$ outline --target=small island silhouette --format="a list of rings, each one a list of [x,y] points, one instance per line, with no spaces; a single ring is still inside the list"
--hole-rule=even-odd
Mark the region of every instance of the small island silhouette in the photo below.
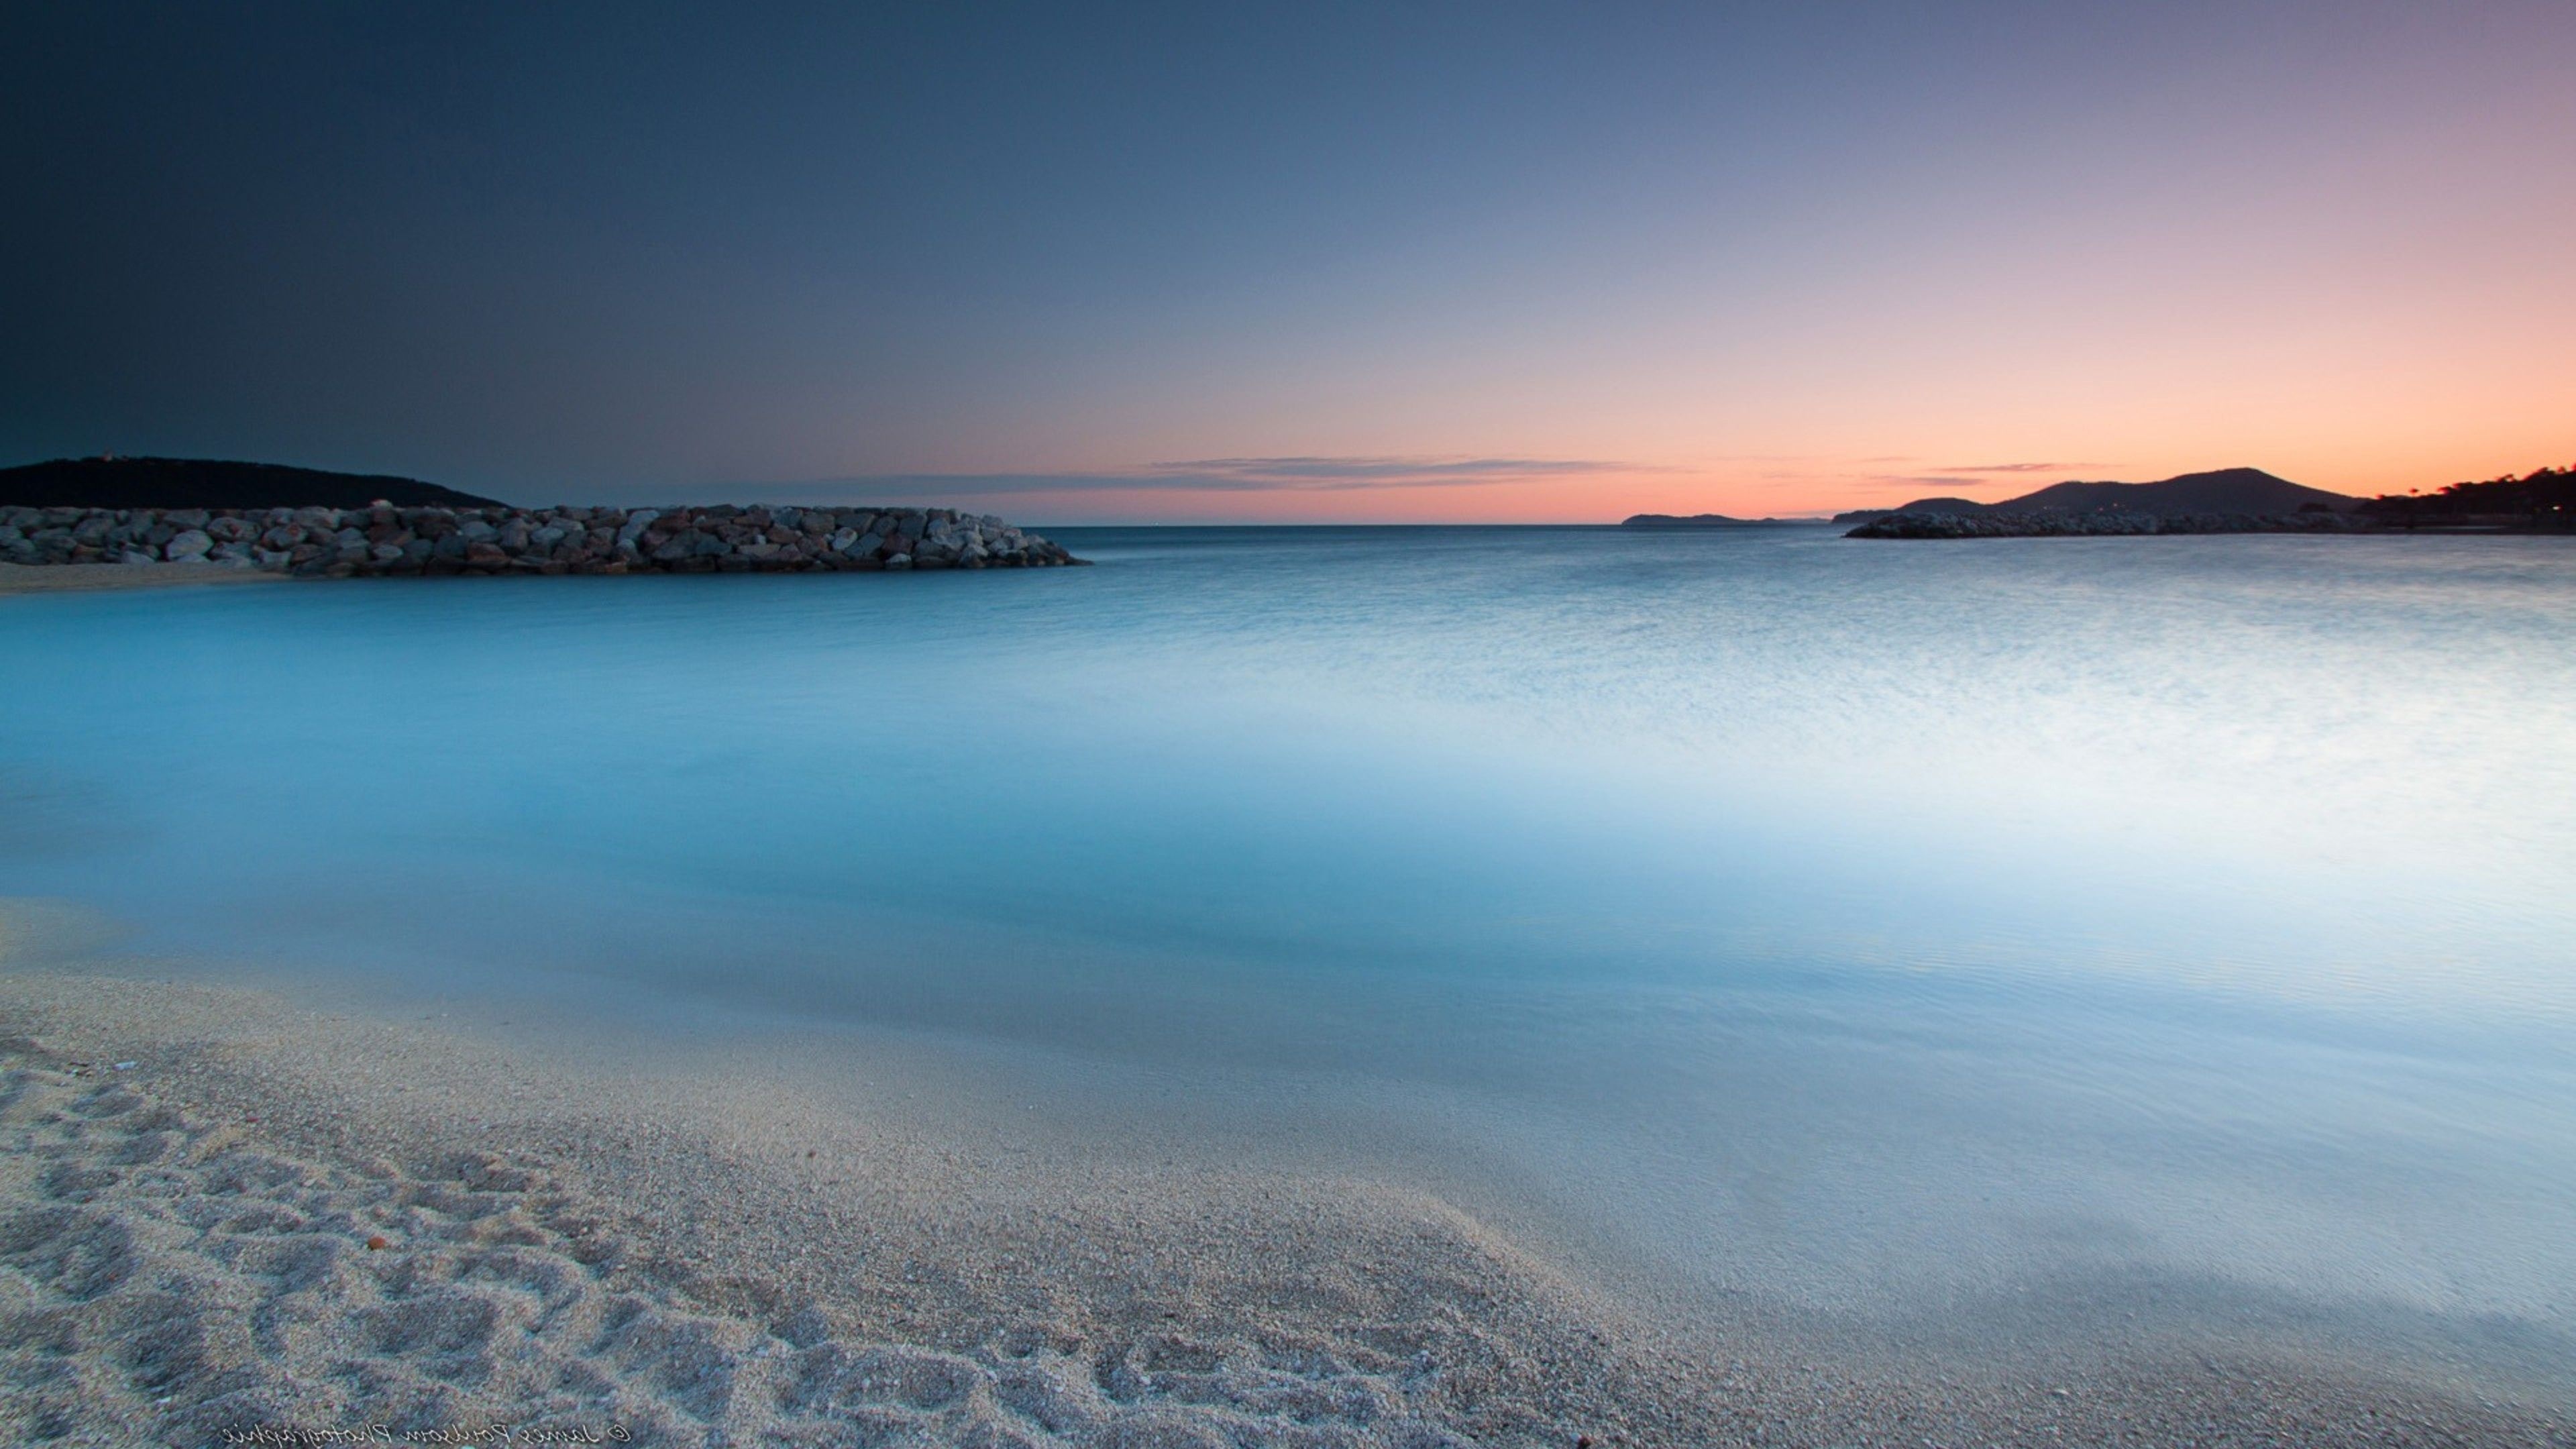
[[[1819,519],[1786,519],[1769,517],[1748,519],[1713,513],[1704,513],[1684,516],[1649,513],[1633,515],[1624,520],[1622,526],[1645,528],[1758,528],[1812,526],[1826,521]]]

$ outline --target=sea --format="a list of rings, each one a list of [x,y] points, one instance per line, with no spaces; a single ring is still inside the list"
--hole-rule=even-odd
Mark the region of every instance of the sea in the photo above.
[[[1918,1333],[2041,1322],[2220,1324],[2528,1383],[2562,1373],[2576,1339],[2576,550],[2557,539],[2224,537],[1869,542],[1810,529],[1453,528],[1051,529],[1093,568],[931,574],[363,581],[0,599],[0,894],[78,906],[152,969],[283,988],[340,1009],[440,1009],[544,1024],[559,1046],[647,1056],[704,1038],[751,1060],[765,1039],[863,1059],[882,1041],[949,1055],[978,1094],[1092,1150],[1360,1177],[1433,1192],[1586,1271],[1698,1303],[1756,1302]]]

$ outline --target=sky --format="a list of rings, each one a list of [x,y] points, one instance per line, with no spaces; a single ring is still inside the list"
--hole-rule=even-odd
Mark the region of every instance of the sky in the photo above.
[[[2346,493],[2396,491],[2576,460],[2575,4],[2272,3],[1111,6],[88,4],[0,12],[0,464],[107,452],[244,458],[419,477],[519,502],[886,501],[969,507],[1029,522],[1611,521],[1635,511],[1787,515],[2245,464]]]

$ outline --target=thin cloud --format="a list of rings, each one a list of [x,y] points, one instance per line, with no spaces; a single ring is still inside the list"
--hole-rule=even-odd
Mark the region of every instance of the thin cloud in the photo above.
[[[1955,474],[2033,473],[2106,466],[2098,463],[2070,462],[2016,462],[2012,463],[1973,465],[1940,465],[1939,472]]]
[[[2083,463],[2039,463],[2035,462],[1948,467],[1934,473],[1922,474],[1879,473],[1864,475],[1860,482],[1870,491],[1897,490],[1951,493],[2001,487],[2005,480],[1986,475],[2014,475],[2065,471],[2080,468],[2098,468],[2106,465]]]
[[[1289,456],[1201,459],[1150,463],[1136,469],[1089,472],[939,473],[857,475],[796,481],[720,485],[723,491],[783,498],[855,490],[922,495],[970,495],[1118,491],[1227,492],[1331,492],[1545,481],[1573,476],[1672,472],[1661,466],[1601,460],[1500,457]]]
[[[1462,483],[1523,481],[1592,474],[1653,472],[1664,470],[1636,464],[1599,460],[1502,457],[1462,458],[1385,456],[1294,456],[1188,460],[1151,464],[1153,475],[1173,480],[1173,486],[1243,490],[1293,490],[1439,486]]]

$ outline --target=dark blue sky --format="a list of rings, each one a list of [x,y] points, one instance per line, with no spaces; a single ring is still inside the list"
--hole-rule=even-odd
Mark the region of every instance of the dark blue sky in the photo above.
[[[112,450],[243,457],[411,474],[519,498],[716,495],[728,485],[985,498],[1024,516],[1586,517],[1695,501],[1759,512],[1834,505],[1962,468],[2131,476],[2246,461],[2342,487],[2564,460],[2576,142],[2564,100],[2576,6],[2015,5],[1278,7],[398,6],[15,6],[0,29],[0,147],[14,218],[0,233],[0,459]]]

